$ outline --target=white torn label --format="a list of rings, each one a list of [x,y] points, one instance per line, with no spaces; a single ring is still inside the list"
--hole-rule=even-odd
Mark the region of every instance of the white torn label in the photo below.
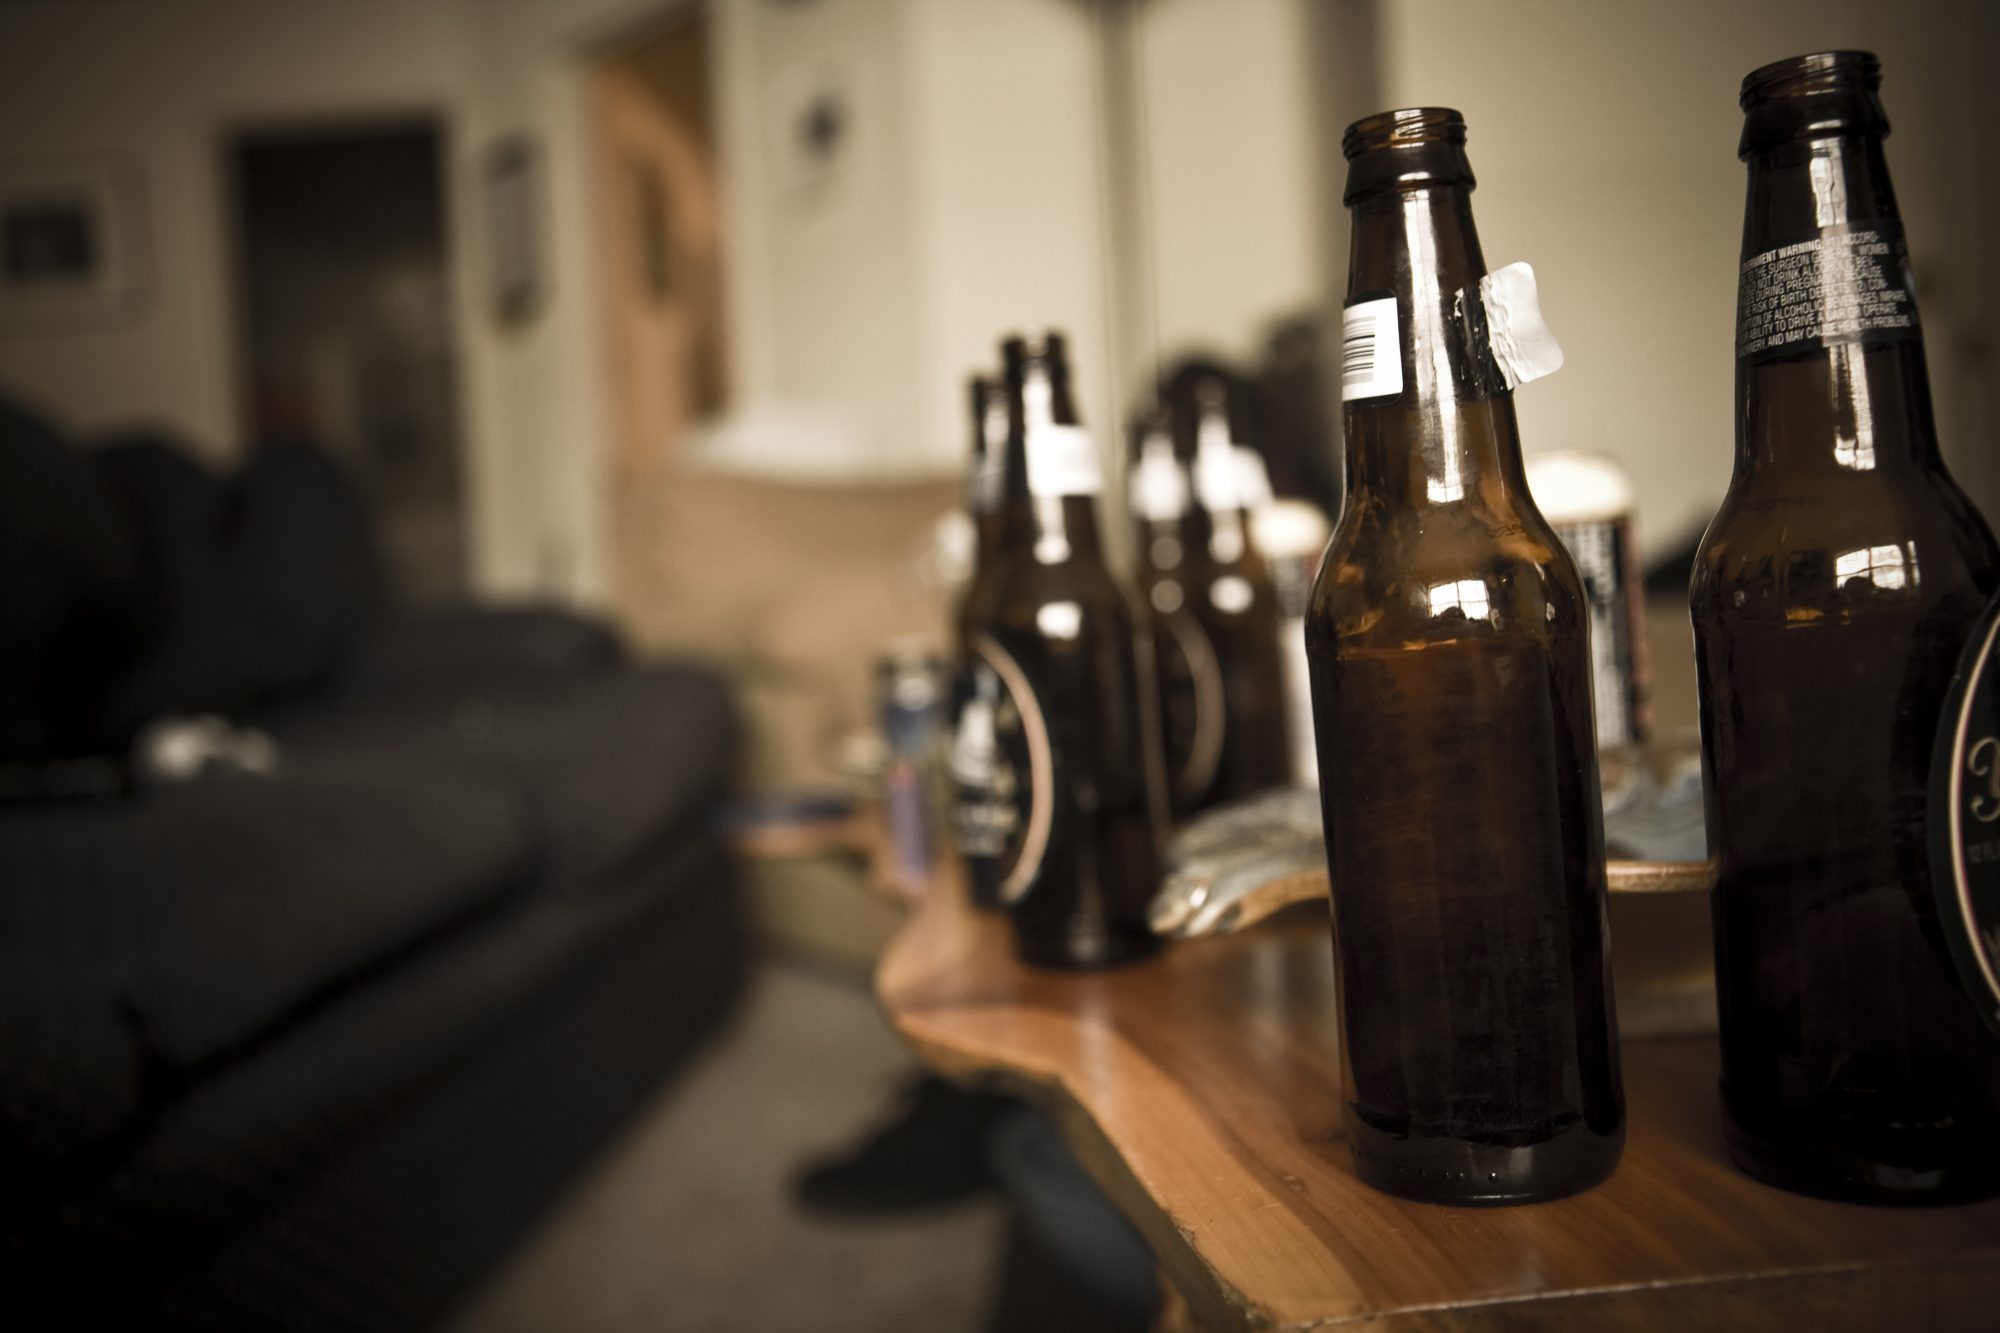
[[[1559,370],[1564,363],[1564,353],[1540,314],[1536,280],[1530,264],[1517,262],[1492,271],[1480,279],[1480,296],[1485,309],[1489,344],[1493,357],[1511,389]]]

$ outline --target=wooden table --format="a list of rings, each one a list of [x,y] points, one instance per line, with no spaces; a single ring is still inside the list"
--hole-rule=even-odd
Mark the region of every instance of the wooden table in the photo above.
[[[1339,1087],[1331,953],[1324,911],[1297,908],[1233,936],[1185,943],[1146,963],[1092,975],[1037,974],[1013,962],[1003,920],[969,910],[956,884],[926,895],[884,957],[876,981],[889,1020],[931,1066],[952,1077],[1004,1079],[1051,1105],[1084,1165],[1145,1234],[1174,1286],[1206,1328],[1309,1329],[1375,1321],[1383,1329],[1771,1328],[2000,1329],[2000,1202],[1927,1211],[1872,1208],[1807,1200],[1753,1182],[1728,1165],[1720,1132],[1713,1039],[1628,1041],[1623,1052],[1630,1119],[1626,1156],[1608,1183],[1576,1199],[1511,1209],[1463,1209],[1408,1203],[1371,1190],[1354,1177],[1338,1128]]]

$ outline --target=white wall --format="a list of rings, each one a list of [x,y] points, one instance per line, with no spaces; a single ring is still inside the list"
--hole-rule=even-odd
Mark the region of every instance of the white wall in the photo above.
[[[106,152],[129,155],[144,167],[155,278],[146,305],[118,321],[60,335],[0,336],[0,383],[34,396],[79,429],[142,417],[176,428],[222,459],[239,447],[238,374],[219,137],[234,124],[429,110],[446,120],[473,580],[486,593],[544,593],[591,601],[605,594],[608,393],[586,82],[595,52],[633,26],[672,13],[677,0],[176,0],[19,0],[0,9],[0,158]],[[1113,456],[1135,380],[1131,348],[1115,392],[1106,203],[1096,19],[1078,0],[833,0],[801,6],[717,0],[710,6],[725,214],[730,367],[735,413],[804,440],[780,466],[858,480],[950,475],[962,464],[964,376],[993,362],[1000,334],[1052,324],[1072,335],[1085,414]],[[1301,17],[1311,0],[1156,0],[1140,11],[1158,235],[1160,331],[1171,341],[1249,351],[1268,318],[1308,301],[1325,279],[1313,198]],[[513,132],[532,137],[543,168],[544,303],[533,321],[502,328],[491,309],[482,176],[487,149]],[[830,66],[851,96],[853,153],[830,198],[801,196],[784,172],[778,140],[790,90]]]
[[[1156,353],[1200,346],[1248,356],[1274,319],[1322,300],[1328,275],[1305,0],[1150,0],[1136,9],[1148,238],[1113,234],[1099,14],[1076,0],[827,0],[812,6],[752,6],[729,55],[735,130],[725,128],[724,163],[737,182],[732,281],[751,298],[740,410],[819,415],[863,440],[867,454],[850,476],[951,475],[963,464],[965,376],[993,366],[1001,334],[1053,325],[1070,334],[1085,417],[1111,459],[1122,451],[1123,422]],[[773,113],[788,79],[817,63],[843,68],[858,97],[857,158],[840,204],[818,209],[787,198],[771,167]],[[1145,291],[1114,290],[1119,247],[1150,239],[1158,251]],[[1134,300],[1154,307],[1147,347],[1113,346],[1111,330]]]
[[[239,376],[221,137],[238,126],[430,111],[444,119],[459,331],[471,567],[481,590],[594,599],[604,590],[601,448],[606,428],[583,81],[593,43],[629,23],[672,10],[673,0],[294,0],[92,0],[23,0],[0,7],[0,159],[114,153],[143,169],[153,281],[146,299],[127,315],[64,333],[0,331],[0,385],[29,396],[81,431],[138,418],[171,426],[220,461],[240,448]],[[544,161],[546,302],[540,317],[516,331],[494,321],[484,245],[483,154],[499,134],[531,133]]]
[[[1054,327],[1067,333],[1078,377],[1079,409],[1104,446],[1117,437],[1106,304],[1104,211],[1093,92],[1097,69],[1088,9],[1062,0],[987,0],[977,5],[910,0],[906,95],[912,133],[914,202],[921,222],[913,263],[921,282],[922,354],[909,368],[899,409],[913,430],[912,449],[937,476],[963,467],[967,443],[965,381],[975,371],[998,369],[997,343],[1002,334]]]
[[[1315,120],[1311,83],[1317,78],[1307,10],[1315,0],[1151,0],[1138,29],[1151,216],[1156,239],[1157,335],[1164,357],[1189,348],[1213,349],[1233,358],[1255,358],[1274,319],[1322,304],[1330,285],[1344,279],[1344,255],[1330,253],[1320,174],[1329,169]]]
[[[596,236],[592,127],[586,81],[596,47],[632,25],[673,13],[677,0],[452,0],[467,53],[466,134],[455,169],[460,317],[468,389],[467,428],[478,463],[471,476],[477,585],[488,594],[549,596],[598,603],[608,595],[606,468],[611,422]],[[539,160],[539,247],[543,289],[536,315],[517,327],[498,324],[493,309],[482,180],[485,151],[505,136],[526,134]]]
[[[1265,321],[1343,282],[1342,220],[1321,187],[1339,149],[1313,105],[1340,101],[1355,76],[1327,72],[1326,42],[1374,49],[1380,105],[1443,101],[1467,112],[1488,259],[1534,261],[1569,367],[1519,398],[1529,447],[1605,449],[1639,479],[1645,532],[1655,548],[1706,518],[1727,477],[1731,447],[1731,327],[1742,186],[1735,85],[1755,63],[1818,46],[1868,44],[1884,56],[1893,166],[1913,240],[1947,453],[1991,513],[2000,513],[1993,319],[2000,265],[1985,237],[1996,173],[1946,154],[1970,142],[1999,6],[1949,0],[1882,11],[1858,0],[1606,7],[1583,0],[1384,0],[1377,6],[1321,0],[1147,0],[1139,22],[1161,342],[1252,352]],[[485,591],[602,595],[609,416],[584,80],[595,52],[629,26],[672,11],[676,0],[175,0],[16,0],[0,7],[0,159],[122,153],[144,167],[154,276],[146,304],[114,321],[37,337],[0,329],[0,380],[86,430],[141,416],[165,422],[226,457],[239,430],[219,136],[239,123],[435,110],[448,126],[475,580]],[[1087,417],[1111,450],[1135,383],[1129,364],[1114,402],[1106,202],[1093,9],[1079,0],[713,0],[712,21],[726,218],[732,389],[740,410],[832,423],[875,477],[952,472],[963,451],[962,382],[1009,329],[1057,323],[1074,337]],[[481,155],[497,136],[520,129],[537,138],[546,167],[548,305],[526,328],[502,329],[492,316],[485,264]],[[824,61],[843,69],[856,92],[856,168],[831,207],[804,206],[775,167],[773,120],[788,85]]]
[[[2000,515],[1993,491],[1994,430],[1964,427],[1994,421],[1990,386],[1995,288],[1990,243],[1965,225],[1968,189],[1991,191],[1992,163],[1964,158],[1968,137],[1984,130],[1971,110],[1972,71],[1988,63],[1994,43],[1968,40],[1999,6],[1823,0],[1694,0],[1643,6],[1580,0],[1516,0],[1504,5],[1445,0],[1398,0],[1380,6],[1382,105],[1450,104],[1468,116],[1468,151],[1481,185],[1474,202],[1488,264],[1527,260],[1537,267],[1547,318],[1568,353],[1562,372],[1521,390],[1516,401],[1528,449],[1588,448],[1613,454],[1638,481],[1642,540],[1654,551],[1707,521],[1727,484],[1733,453],[1733,320],[1745,177],[1734,153],[1742,119],[1735,100],[1742,75],[1760,64],[1807,51],[1860,45],[1884,59],[1883,99],[1895,128],[1888,150],[1919,276],[1933,380],[1948,405],[1944,444],[1963,480],[1983,488],[1988,515]],[[1958,407],[1981,392],[1988,407],[1978,418]],[[1967,358],[1983,324],[1987,361]]]
[[[221,137],[231,127],[279,120],[427,110],[455,117],[461,80],[454,6],[449,0],[354,0],[336,5],[275,5],[254,0],[100,0],[86,4],[23,0],[0,7],[0,160],[113,155],[139,166],[145,203],[140,239],[149,256],[150,288],[130,310],[63,330],[0,329],[0,385],[32,397],[74,428],[89,430],[139,418],[168,425],[219,458],[234,452],[239,428]]]

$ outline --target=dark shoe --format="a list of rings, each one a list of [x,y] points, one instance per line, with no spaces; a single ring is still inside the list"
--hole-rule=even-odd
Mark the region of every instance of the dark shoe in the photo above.
[[[892,1118],[853,1147],[802,1167],[794,1179],[794,1195],[808,1211],[839,1215],[878,1215],[945,1205],[971,1196],[993,1185],[987,1158],[986,1133],[997,1114],[1020,1104],[1011,1097],[964,1090],[935,1077],[923,1076],[906,1086],[904,1104]]]

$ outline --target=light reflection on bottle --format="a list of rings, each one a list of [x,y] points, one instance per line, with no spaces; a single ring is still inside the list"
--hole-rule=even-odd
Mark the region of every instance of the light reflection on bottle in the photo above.
[[[1845,591],[1858,581],[1870,584],[1876,589],[1886,591],[1913,588],[1919,583],[1919,570],[1914,544],[1897,545],[1891,544],[1855,549],[1837,554],[1834,563],[1835,583]]]
[[[1209,589],[1210,600],[1216,609],[1226,614],[1240,614],[1248,610],[1254,599],[1254,590],[1248,580],[1239,575],[1232,574],[1216,579]]]
[[[1051,639],[1072,640],[1078,636],[1082,622],[1082,607],[1074,601],[1048,602],[1036,610],[1036,624],[1041,633]]]
[[[1870,471],[1876,468],[1875,426],[1867,377],[1852,346],[1829,347],[1832,373],[1829,383],[1832,398],[1835,427],[1834,456],[1837,464],[1855,471]]]
[[[1453,382],[1449,355],[1450,335],[1442,308],[1434,301],[1415,301],[1410,311],[1414,375],[1426,406],[1437,414],[1436,440],[1456,438],[1459,406],[1453,393],[1441,390]],[[1403,199],[1403,226],[1408,250],[1413,292],[1432,292],[1440,288],[1438,248],[1428,193],[1416,190]],[[1425,450],[1426,496],[1431,503],[1450,503],[1464,500],[1463,460],[1451,449]]]
[[[1428,590],[1430,612],[1433,617],[1442,617],[1455,610],[1466,620],[1490,621],[1492,617],[1489,593],[1486,584],[1479,580],[1453,580],[1431,585]]]

